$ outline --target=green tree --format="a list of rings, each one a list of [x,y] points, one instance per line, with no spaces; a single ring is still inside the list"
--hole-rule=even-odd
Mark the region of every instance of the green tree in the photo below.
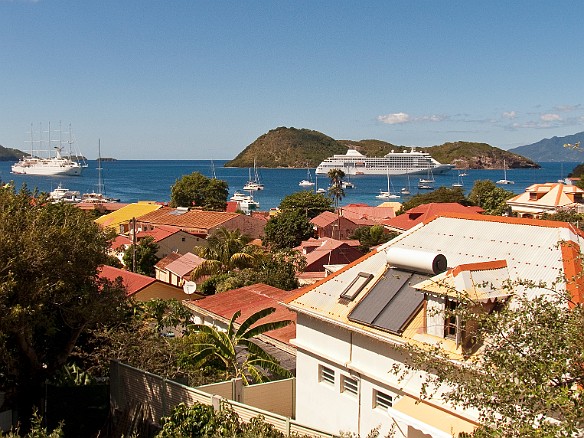
[[[470,205],[470,202],[466,198],[461,187],[450,188],[446,187],[439,187],[439,188],[428,193],[419,194],[414,196],[409,200],[403,203],[401,208],[398,212],[399,215],[413,208],[423,204],[434,203],[459,203],[463,205]]]
[[[542,220],[547,220],[567,222],[572,224],[578,228],[584,229],[584,214],[578,213],[573,209],[567,208],[558,211],[552,214],[548,213],[544,213],[541,217]]]
[[[482,427],[474,435],[482,437],[575,437],[584,429],[584,369],[583,365],[584,339],[581,332],[584,325],[584,305],[573,303],[568,295],[551,289],[549,296],[529,297],[513,296],[513,306],[500,306],[490,313],[477,311],[481,306],[465,297],[460,297],[461,304],[452,314],[464,321],[467,328],[474,327],[471,335],[476,341],[475,348],[463,364],[454,363],[449,353],[439,348],[425,349],[414,347],[407,349],[411,359],[409,369],[422,369],[431,373],[426,383],[426,396],[432,394],[431,388],[446,384],[449,389],[442,395],[447,401],[459,406],[477,409]]]
[[[485,213],[491,215],[501,215],[507,212],[509,209],[505,201],[516,195],[512,192],[496,186],[494,182],[490,180],[476,180],[468,197],[469,201],[485,210]]]
[[[204,325],[195,325],[193,329],[206,335],[206,342],[200,345],[200,350],[196,354],[183,357],[184,362],[197,366],[205,364],[207,360],[219,359],[223,364],[224,369],[227,375],[236,378],[241,378],[246,386],[252,382],[266,382],[271,374],[278,377],[291,377],[291,372],[281,367],[277,359],[272,356],[253,342],[254,338],[269,331],[284,327],[290,324],[291,320],[286,320],[256,324],[262,319],[275,312],[276,308],[268,308],[252,314],[236,328],[236,320],[241,316],[241,311],[237,311],[230,320],[227,331],[223,331],[216,328]],[[239,360],[240,350],[243,346],[246,350],[244,357]]]
[[[359,249],[364,252],[368,252],[371,247],[379,245],[386,242],[400,234],[396,232],[389,232],[381,225],[375,225],[371,226],[365,226],[357,228],[349,238],[359,240],[360,244]]]
[[[272,425],[266,422],[262,415],[252,418],[245,424],[228,404],[222,404],[216,413],[212,406],[196,403],[190,406],[182,403],[174,408],[170,417],[164,417],[161,422],[163,426],[158,438],[190,437],[197,438],[284,438],[288,436],[279,431]],[[298,435],[293,435],[298,438],[307,437]]]
[[[135,272],[144,275],[153,276],[155,272],[154,265],[160,260],[157,254],[159,247],[159,245],[155,243],[154,238],[150,236],[145,236],[135,247],[135,257],[136,263],[135,268]],[[134,246],[133,244],[124,252],[123,259],[124,265],[130,269],[134,269],[133,263],[134,257]]]
[[[280,250],[273,252],[267,252],[265,256],[252,268],[248,268],[233,272],[228,275],[219,276],[214,283],[214,289],[212,293],[225,291],[255,284],[262,283],[285,290],[290,290],[298,288],[299,284],[296,277],[297,273],[303,271],[306,265],[306,260],[304,256],[297,251],[287,250]]]
[[[34,405],[39,406],[42,393],[42,385],[67,363],[71,353],[81,336],[98,322],[106,324],[118,320],[127,303],[124,287],[119,283],[112,283],[98,277],[98,267],[106,261],[111,236],[97,225],[82,210],[64,203],[53,204],[45,202],[45,198],[33,198],[26,189],[17,193],[10,187],[0,188],[0,314],[0,371],[2,388],[14,391],[15,399],[11,400],[24,420],[29,419]]]
[[[280,211],[294,210],[298,210],[302,212],[310,219],[314,218],[324,211],[334,211],[331,199],[320,193],[315,193],[308,191],[301,191],[286,196],[282,200],[279,206]]]
[[[176,180],[175,184],[171,187],[171,200],[170,205],[173,207],[188,207],[197,206],[207,210],[224,211],[228,195],[228,186],[226,182],[221,180],[206,177],[198,172],[193,172],[192,174],[184,176]]]
[[[220,227],[207,238],[207,247],[196,247],[194,252],[206,260],[191,272],[191,279],[194,281],[205,275],[215,275],[228,272],[235,269],[239,269],[254,266],[263,255],[262,249],[254,245],[249,245],[252,239],[247,235],[241,233],[238,229],[230,230],[224,227]]]
[[[296,210],[284,210],[269,219],[264,229],[265,237],[265,242],[270,248],[277,249],[288,249],[296,247],[303,241],[311,237],[314,233],[313,227],[304,211]]]
[[[345,195],[345,193],[342,184],[345,173],[340,169],[330,169],[327,174],[331,182],[330,186],[328,190],[329,195],[333,198],[334,202],[335,209],[338,209],[340,202]]]

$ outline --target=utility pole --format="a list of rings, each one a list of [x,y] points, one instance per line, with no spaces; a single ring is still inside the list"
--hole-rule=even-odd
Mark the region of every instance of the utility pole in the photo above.
[[[132,272],[136,272],[136,245],[137,241],[136,234],[136,219],[134,216],[132,219],[133,230],[132,243],[133,252],[132,253]]]

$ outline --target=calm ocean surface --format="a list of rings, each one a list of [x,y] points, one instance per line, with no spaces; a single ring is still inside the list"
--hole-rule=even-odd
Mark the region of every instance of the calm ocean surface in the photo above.
[[[106,195],[119,198],[124,202],[133,202],[141,200],[151,200],[165,202],[170,201],[170,188],[178,178],[196,171],[210,177],[213,171],[213,163],[209,160],[122,160],[114,162],[104,162],[102,174]],[[80,177],[47,177],[14,175],[10,173],[11,162],[0,162],[0,180],[4,182],[13,181],[18,188],[25,182],[30,189],[36,188],[48,192],[60,185],[83,193],[97,191],[98,175],[95,160],[89,162],[89,166]],[[260,202],[260,210],[267,210],[278,205],[286,195],[302,190],[298,185],[299,181],[307,178],[307,169],[258,169],[261,181],[265,186],[265,190],[254,193],[254,199]],[[522,193],[527,186],[535,183],[554,182],[567,176],[578,163],[566,162],[564,163],[541,163],[542,169],[512,169],[507,171],[507,179],[515,181],[514,185],[501,186],[516,193]],[[357,187],[345,190],[346,195],[341,204],[358,202],[377,206],[381,201],[375,198],[379,191],[387,189],[387,176],[355,176],[350,179]],[[215,160],[214,164],[216,177],[226,181],[229,186],[230,196],[236,190],[241,190],[248,178],[248,168],[225,168],[221,166],[227,161]],[[488,179],[495,181],[503,178],[503,170],[469,170],[463,179],[464,189],[467,193],[472,187],[475,180]],[[450,187],[458,180],[458,172],[454,170],[444,175],[435,175],[435,188],[442,186]],[[392,193],[408,185],[407,177],[403,176],[391,177]],[[419,176],[412,176],[410,188],[412,195],[418,194],[417,183]],[[327,188],[329,181],[322,175],[318,180],[318,187]],[[403,197],[394,201],[401,201],[409,199]],[[310,170],[314,181],[314,169]]]

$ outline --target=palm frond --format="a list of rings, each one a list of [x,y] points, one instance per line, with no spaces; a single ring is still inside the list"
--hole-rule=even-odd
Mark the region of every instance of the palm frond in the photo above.
[[[262,359],[253,359],[248,361],[248,364],[256,368],[258,367],[263,370],[271,372],[279,377],[284,377],[288,378],[293,376],[290,371],[282,367],[279,363]]]
[[[270,307],[265,309],[264,309],[257,312],[248,317],[241,325],[237,331],[235,336],[238,338],[243,337],[251,326],[256,323],[259,319],[263,318],[275,312],[276,308]],[[249,338],[249,335],[244,337]]]
[[[254,337],[269,331],[275,330],[287,326],[293,322],[290,320],[283,320],[279,321],[276,321],[263,324],[256,326],[249,330],[244,334],[245,338],[250,339]]]
[[[260,369],[257,368],[249,362],[247,362],[243,365],[245,365],[245,371],[250,374],[254,382],[258,383],[262,383],[268,380],[267,376],[260,372]]]
[[[230,321],[227,332],[230,339],[234,338],[233,337],[234,331],[234,324],[241,314],[241,310],[237,310],[233,315]]]
[[[226,357],[235,357],[236,353],[235,351],[235,347],[226,333],[217,329],[216,328],[200,324],[193,327],[195,331],[201,332],[211,337],[214,342],[210,342],[213,346],[219,350]]]
[[[201,277],[205,275],[213,275],[221,272],[223,267],[222,263],[217,260],[209,259],[204,261],[199,265],[194,268],[191,272],[191,280],[196,280]]]
[[[245,346],[250,354],[250,356],[267,360],[278,362],[276,358],[270,354],[261,347],[250,340],[245,339],[241,339],[239,344]]]

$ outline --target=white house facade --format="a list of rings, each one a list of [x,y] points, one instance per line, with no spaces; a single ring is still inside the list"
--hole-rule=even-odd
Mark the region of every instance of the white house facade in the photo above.
[[[404,353],[400,346],[413,343],[418,345],[439,343],[459,358],[465,345],[458,322],[443,315],[453,299],[447,290],[470,293],[489,310],[495,303],[508,300],[510,295],[505,283],[523,279],[550,284],[560,275],[573,276],[579,272],[582,238],[580,231],[565,223],[512,218],[454,214],[423,223],[314,285],[301,290],[288,301],[288,307],[298,313],[295,344],[297,348],[296,421],[331,433],[350,432],[365,436],[378,426],[383,437],[392,429],[397,437],[424,437],[445,438],[472,431],[480,423],[477,412],[453,407],[442,400],[439,391],[432,397],[420,400],[420,393],[426,374],[412,371],[403,378]],[[581,279],[565,285],[577,300],[582,300]],[[530,296],[549,292],[544,288],[524,288],[517,286],[515,292]],[[481,289],[478,284],[490,284],[489,289]],[[448,288],[436,287],[439,281]]]

